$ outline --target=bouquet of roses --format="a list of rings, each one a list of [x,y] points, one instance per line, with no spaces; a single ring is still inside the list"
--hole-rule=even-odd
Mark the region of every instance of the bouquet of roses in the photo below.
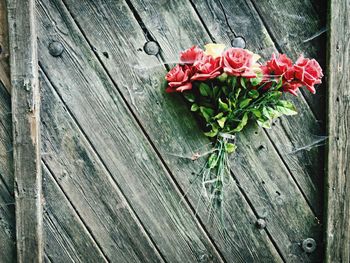
[[[310,92],[315,93],[315,84],[319,84],[323,76],[321,68],[317,60],[301,57],[293,64],[292,60],[283,54],[277,55],[273,54],[271,59],[262,65],[258,63],[260,56],[242,48],[230,48],[226,50],[223,44],[207,44],[204,51],[198,47],[194,46],[180,53],[180,62],[166,74],[167,85],[166,92],[181,92],[190,105],[191,110],[197,114],[204,123],[204,134],[213,140],[213,148],[210,152],[204,167],[197,175],[202,181],[202,187],[211,204],[221,206],[224,195],[225,184],[230,176],[230,169],[228,159],[228,155],[234,152],[236,148],[234,141],[235,134],[242,131],[250,120],[256,121],[261,127],[270,128],[272,120],[283,115],[293,115],[297,113],[295,107],[291,101],[282,98],[283,93],[288,92],[296,96],[299,88],[305,86]]]

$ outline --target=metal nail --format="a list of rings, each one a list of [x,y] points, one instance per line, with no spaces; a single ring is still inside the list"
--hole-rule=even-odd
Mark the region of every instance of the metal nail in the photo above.
[[[311,252],[315,251],[316,247],[317,247],[316,242],[313,238],[305,238],[307,239],[303,240],[302,244],[302,248],[305,252],[309,253],[313,253]]]
[[[159,52],[160,48],[158,43],[154,41],[149,41],[147,42],[146,42],[143,48],[146,53],[146,54],[151,55],[157,55]]]
[[[240,36],[239,36],[235,38],[231,41],[231,43],[232,47],[241,48],[245,48],[246,44],[246,42],[244,38]]]
[[[267,224],[265,220],[261,218],[259,218],[256,222],[256,224],[257,228],[262,229],[264,229],[265,228]]]
[[[64,49],[63,45],[59,42],[58,41],[54,41],[50,43],[48,48],[49,50],[49,52],[52,56],[57,57],[61,55],[63,53]]]

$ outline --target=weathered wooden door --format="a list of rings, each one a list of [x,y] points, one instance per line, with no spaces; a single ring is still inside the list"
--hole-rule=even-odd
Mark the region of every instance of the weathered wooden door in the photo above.
[[[232,159],[232,180],[224,207],[224,220],[228,231],[223,231],[217,218],[209,222],[205,199],[200,194],[200,187],[191,182],[203,161],[192,161],[190,157],[209,142],[201,132],[193,116],[182,99],[164,92],[164,76],[171,65],[177,62],[179,51],[195,44],[203,45],[209,42],[223,43],[228,46],[246,43],[247,48],[263,55],[266,60],[272,51],[286,53],[296,59],[301,52],[325,64],[325,7],[322,1],[237,0],[233,1],[167,0],[103,0],[87,1],[65,0],[36,0],[35,14],[41,102],[41,157],[44,201],[43,219],[45,259],[51,262],[321,262],[323,249],[322,232],[323,183],[325,130],[325,87],[320,85],[316,97],[304,92],[297,98],[292,98],[299,110],[299,115],[293,118],[283,117],[273,124],[273,130],[264,130],[253,125],[238,138],[238,152]],[[1,157],[1,203],[13,203],[11,144],[10,96],[0,84],[0,107],[2,116],[1,145],[6,151]],[[16,255],[14,245],[14,206],[3,206],[7,222],[4,226],[4,243],[0,247],[5,250],[4,262],[12,262]]]

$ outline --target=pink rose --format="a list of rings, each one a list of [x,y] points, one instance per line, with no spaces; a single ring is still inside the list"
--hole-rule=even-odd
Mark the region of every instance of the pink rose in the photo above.
[[[189,66],[185,65],[177,65],[167,73],[166,77],[165,77],[168,82],[168,86],[166,90],[166,92],[183,92],[183,91],[192,89],[192,84],[189,80],[191,69]]]
[[[180,54],[180,61],[183,63],[188,64],[192,64],[196,61],[201,59],[203,56],[203,50],[199,48],[197,47],[199,46],[192,46],[192,47],[184,51],[181,51]]]
[[[203,56],[201,60],[195,62],[193,66],[194,68],[194,74],[191,78],[191,80],[203,80],[212,79],[217,77],[221,74],[221,70],[220,59],[219,57],[215,59],[211,56]]]
[[[308,90],[314,94],[316,91],[314,85],[322,83],[321,79],[323,76],[322,70],[319,64],[315,59],[311,59],[305,58],[301,55],[294,66],[294,75],[296,79],[300,81],[302,85],[306,86]]]
[[[255,78],[256,74],[253,69],[256,64],[258,57],[253,53],[247,50],[240,48],[230,48],[223,53],[222,58],[222,65],[223,69],[228,75],[245,77],[248,78]]]

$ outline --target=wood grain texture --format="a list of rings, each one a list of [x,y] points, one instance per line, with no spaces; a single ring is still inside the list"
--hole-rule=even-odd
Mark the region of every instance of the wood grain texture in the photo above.
[[[220,258],[212,244],[186,204],[180,202],[181,197],[163,165],[158,159],[150,144],[142,133],[122,100],[118,97],[112,98],[109,93],[114,87],[95,58],[90,48],[82,37],[73,21],[60,1],[37,1],[37,8],[38,13],[40,60],[43,68],[56,88],[60,96],[102,160],[121,190],[128,199],[133,209],[166,260],[170,261],[193,262],[201,258],[207,258],[214,262],[221,262]],[[53,40],[60,41],[65,49],[63,54],[56,58],[49,54],[47,47]]]
[[[46,200],[44,208],[44,216],[43,220],[44,224],[45,242],[45,256],[52,262],[89,262],[93,263],[98,262],[108,262],[100,250],[84,225],[67,199],[45,164],[43,162],[43,190]]]
[[[318,135],[323,135],[323,131],[320,126],[318,121],[313,115],[305,99],[301,96],[297,97],[287,94],[286,97],[294,102],[299,112],[298,116],[288,117],[282,117],[275,121],[271,130],[267,130],[266,133],[284,162],[291,175],[295,180],[304,195],[318,217],[322,215],[322,179],[323,163],[322,161],[323,149],[317,145],[324,143],[325,138]],[[276,48],[272,39],[254,7],[249,1],[242,0],[232,1],[222,1],[220,2],[211,0],[203,1],[192,0],[193,4],[212,37],[217,41],[230,46],[233,39],[237,36],[242,36],[246,40],[247,48],[262,55],[264,59],[269,59],[272,52],[277,52]],[[288,52],[285,48],[283,51]]]
[[[10,112],[11,108],[11,102],[10,95],[0,81],[0,256],[1,262],[8,263],[16,262],[15,230],[15,203],[13,193],[13,178],[12,133],[11,127],[12,121]]]
[[[40,152],[39,119],[39,106],[40,98],[39,93],[37,65],[36,34],[34,12],[34,0],[8,0],[7,4],[9,28],[10,58],[11,77],[13,134],[14,160],[14,167],[16,210],[16,224],[17,258],[18,262],[43,262],[42,220],[42,200],[41,177]]]
[[[42,145],[43,159],[51,171],[50,183],[55,179],[67,196],[77,212],[80,216],[105,255],[107,260],[115,262],[162,262],[161,257],[153,245],[116,184],[111,179],[109,174],[89,144],[84,135],[69,114],[69,110],[64,105],[44,74],[41,74],[42,92],[42,111],[41,115],[42,129]],[[60,232],[67,233],[71,241],[79,241],[79,236],[82,243],[86,237],[75,230],[63,230],[70,226],[62,217],[67,217],[66,212],[67,207],[60,207],[56,200],[59,199],[44,191],[47,203],[54,205],[55,209],[50,209],[56,220],[61,220],[56,224],[61,229],[56,229],[54,234],[60,236]],[[89,257],[80,246],[80,261],[89,260],[93,262],[101,262],[95,257]],[[57,259],[61,249],[51,246],[46,249],[47,254]],[[75,251],[74,246],[67,244],[63,251],[70,249],[70,255]]]
[[[253,2],[270,35],[280,51],[284,52],[294,59],[303,54],[308,57],[317,58],[323,67],[325,66],[325,52],[326,28],[325,19],[321,19],[321,16],[317,12],[311,0],[299,1],[289,1],[269,0],[265,1],[253,0],[247,0],[247,3]],[[325,85],[317,87],[317,93],[314,95],[306,90],[302,92],[319,120],[325,121],[325,108],[319,105],[325,106],[325,98],[326,92]]]
[[[108,2],[85,5],[75,4],[71,1],[65,1],[70,10],[113,79],[118,86],[120,91],[128,101],[146,131],[183,189],[189,188],[188,180],[189,170],[189,161],[177,158],[172,155],[186,155],[190,158],[190,153],[207,142],[201,134],[188,110],[180,101],[172,96],[164,95],[160,81],[164,75],[160,63],[146,56],[142,51],[143,42],[138,42],[140,38],[130,37],[130,31],[134,34],[136,30],[132,27],[133,19],[127,23],[124,16],[120,12],[127,13],[122,4],[115,4]],[[307,236],[312,236],[319,240],[320,228],[311,210],[270,143],[266,135],[260,133],[256,137],[252,136],[245,140],[247,145],[251,139],[257,142],[248,150],[241,149],[247,156],[243,171],[237,171],[245,193],[254,201],[255,215],[271,218],[270,228],[284,256],[289,259],[299,258],[306,261],[317,257],[317,252],[310,258],[300,249],[299,242]],[[183,1],[170,2],[132,1],[137,14],[141,16],[146,38],[157,40],[162,49],[161,56],[165,58],[168,63],[176,62],[179,51],[195,43],[203,43],[208,42],[208,37],[187,2]],[[227,193],[227,225],[231,225],[231,238],[235,241],[234,230],[237,225],[232,223],[231,215],[237,216],[237,210],[247,214],[246,207],[237,209],[234,205],[239,195],[237,186],[233,186]],[[230,260],[232,253],[224,244],[221,236],[208,226],[209,232],[223,254]],[[195,190],[189,194],[191,200],[198,200],[199,192]],[[257,153],[261,145],[273,151]],[[237,232],[246,231],[242,224],[238,224]],[[241,161],[234,161],[233,167],[241,166]],[[284,222],[287,218],[292,222],[288,227]],[[126,24],[125,28],[119,29],[122,21]],[[275,163],[272,167],[266,168],[270,162]],[[280,176],[276,184],[276,174]],[[205,217],[205,213],[200,213],[200,217]],[[254,238],[246,236],[246,241]],[[250,130],[247,134],[254,133]],[[282,192],[282,197],[277,195]]]
[[[350,215],[350,183],[349,179],[350,173],[350,130],[349,126],[350,122],[350,91],[349,87],[350,79],[350,47],[349,43],[350,31],[350,21],[349,17],[350,1],[330,0],[328,47],[328,129],[329,138],[328,147],[327,178],[325,187],[326,197],[326,208],[325,212],[326,216],[325,249],[325,262],[350,262],[350,225],[349,221]]]
[[[6,0],[0,0],[0,80],[3,84],[9,93],[10,93],[10,87],[11,89],[10,80],[10,76],[9,55],[8,30],[7,19],[7,15]]]

